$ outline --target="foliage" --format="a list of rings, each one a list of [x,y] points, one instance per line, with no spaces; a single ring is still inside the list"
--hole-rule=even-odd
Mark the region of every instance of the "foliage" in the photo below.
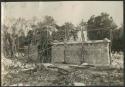
[[[58,25],[58,31],[57,32],[53,32],[52,36],[53,38],[53,40],[64,41],[65,40],[69,41],[72,36],[75,41],[77,38],[77,32],[76,28],[73,24],[69,22],[65,22],[65,24],[59,27]]]
[[[111,46],[113,47],[111,47],[113,52],[114,49],[114,51],[118,51],[123,50],[124,45],[123,44],[123,36],[124,38],[123,33],[123,24],[119,29],[117,26],[114,22],[112,18],[113,17],[108,16],[110,15],[106,13],[101,13],[101,15],[95,17],[94,15],[88,20],[87,25],[88,36],[90,40],[101,40],[105,38],[107,38],[111,40],[112,44]]]
[[[112,50],[116,51],[125,50],[123,49],[124,47],[124,37],[123,26],[119,27],[121,28],[116,29],[111,33],[113,33],[112,46]]]
[[[44,25],[47,25],[52,26],[56,24],[56,23],[53,17],[51,16],[45,16],[43,22]]]
[[[85,22],[82,20],[79,25],[75,27],[71,22],[66,22],[62,25],[60,26],[57,24],[56,23],[55,19],[51,16],[46,16],[45,15],[44,20],[37,21],[36,17],[32,19],[35,21],[26,20],[22,18],[19,18],[15,20],[16,21],[10,24],[12,25],[8,26],[5,25],[1,28],[4,28],[2,32],[3,36],[3,44],[4,50],[4,54],[13,56],[14,52],[19,50],[18,49],[21,47],[27,46],[31,44],[36,45],[38,46],[39,50],[46,49],[51,47],[51,42],[53,42],[55,40],[62,42],[66,40],[66,41],[70,41],[72,38],[75,42],[76,41],[78,37],[77,35],[78,31],[80,31],[82,27],[86,27],[88,34],[89,39],[92,40],[101,40],[107,37],[108,38],[110,38],[110,30],[112,30],[112,50],[114,50],[118,51],[123,49],[123,25],[119,28],[117,28],[117,26],[114,22],[112,18],[112,17],[108,16],[110,15],[106,13],[102,13],[98,16],[91,16],[89,20],[86,22]],[[47,52],[43,51],[44,55],[48,55],[48,50],[46,51]],[[49,50],[50,52],[51,50],[49,49]],[[26,34],[27,32],[27,36]]]
[[[105,38],[109,38],[110,40],[110,30],[113,30],[117,28],[117,26],[114,22],[112,18],[113,17],[108,16],[110,15],[106,13],[101,13],[101,15],[95,17],[94,15],[90,17],[90,18],[87,23],[88,25],[87,26],[88,32],[88,36],[90,40],[100,40]]]

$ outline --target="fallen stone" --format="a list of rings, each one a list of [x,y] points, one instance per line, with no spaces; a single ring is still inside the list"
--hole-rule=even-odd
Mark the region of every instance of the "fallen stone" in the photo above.
[[[85,84],[83,83],[78,82],[74,82],[74,86],[85,86]]]

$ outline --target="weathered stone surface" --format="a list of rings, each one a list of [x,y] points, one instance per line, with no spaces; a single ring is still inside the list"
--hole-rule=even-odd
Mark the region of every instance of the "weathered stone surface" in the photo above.
[[[99,65],[109,65],[110,63],[110,61],[109,56],[110,58],[109,53],[109,43],[103,43],[97,42],[99,43],[85,43],[84,46],[84,52],[83,50],[84,57],[84,61],[88,63],[88,64]]]
[[[64,62],[64,45],[62,44],[58,44],[60,45],[53,46],[52,49],[52,62],[56,63],[60,63]]]
[[[109,45],[109,41],[99,40],[97,41],[88,41],[83,43],[83,47],[81,42],[67,42],[66,46],[64,46],[64,43],[60,42],[62,43],[53,43],[52,50],[52,62],[57,63],[55,62],[59,62],[60,63],[65,61],[66,63],[71,64],[79,64],[83,63],[83,61],[89,64],[96,65],[109,65],[110,63]]]
[[[81,64],[82,55],[81,54],[81,44],[68,44],[68,45],[65,50],[65,57],[66,55],[65,59],[66,63],[71,64]]]

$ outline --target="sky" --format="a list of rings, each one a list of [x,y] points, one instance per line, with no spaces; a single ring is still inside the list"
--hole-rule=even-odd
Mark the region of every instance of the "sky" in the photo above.
[[[118,26],[121,26],[119,25],[123,24],[123,1],[55,1],[51,2],[6,2],[2,2],[2,19],[6,18],[4,17],[13,18],[17,18],[22,17],[27,19],[31,19],[31,18],[36,16],[38,18],[42,18],[46,15],[53,16],[56,21],[57,24],[61,25],[65,23],[66,22],[71,22],[75,25],[79,24],[82,19],[85,21],[86,21],[93,15],[97,16],[98,14],[99,16],[101,12],[105,12],[109,14],[113,17],[113,19]]]

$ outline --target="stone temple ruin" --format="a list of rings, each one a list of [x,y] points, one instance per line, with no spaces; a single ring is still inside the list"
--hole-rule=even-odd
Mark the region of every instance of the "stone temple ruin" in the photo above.
[[[52,50],[52,63],[62,63],[64,62],[68,64],[79,64],[86,63],[94,65],[110,65],[110,52],[109,48],[110,48],[109,46],[110,40],[106,40],[108,39],[104,40],[100,40],[92,41],[87,41],[83,43],[81,42],[67,42],[66,44],[62,42],[57,43],[53,43]]]
[[[87,31],[84,27],[84,30],[81,30],[78,35],[79,36],[80,34],[80,40],[75,42],[73,41],[60,42],[52,43],[52,54],[51,52],[52,58],[52,63],[58,63],[75,64],[80,64],[85,63],[93,65],[110,65],[111,61],[110,52],[110,39],[109,41],[106,37],[104,40],[88,40],[87,33]]]
[[[80,64],[85,63],[93,65],[110,65],[111,61],[110,52],[110,40],[106,39],[102,40],[88,40],[88,37],[85,41],[85,38],[84,39],[84,41],[81,40],[77,41],[72,41],[60,42],[56,41],[58,42],[54,42],[50,45],[52,45],[51,50],[51,63],[62,63],[71,64],[75,64],[79,65]],[[29,58],[30,58],[34,61],[40,61],[39,57],[37,56],[39,56],[37,46],[30,46],[29,55],[30,53]],[[87,34],[83,34],[83,38],[84,37],[87,37]],[[82,35],[81,36],[82,38]]]

